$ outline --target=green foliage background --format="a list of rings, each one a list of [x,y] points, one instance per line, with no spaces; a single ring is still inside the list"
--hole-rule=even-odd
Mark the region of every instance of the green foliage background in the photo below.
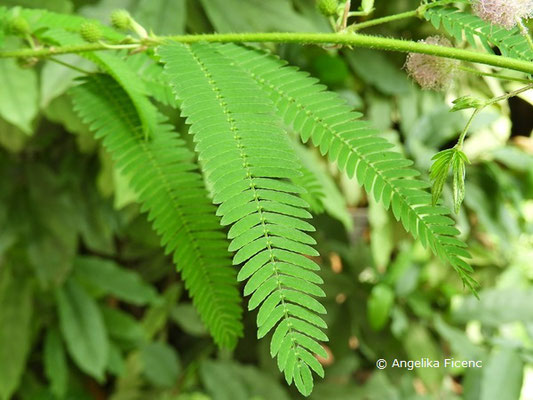
[[[245,313],[244,336],[233,353],[217,349],[200,320],[173,265],[136,202],[127,176],[119,169],[74,112],[67,92],[79,74],[46,60],[32,69],[20,69],[13,60],[1,59],[0,72],[0,398],[28,400],[72,399],[155,400],[291,399],[301,397],[293,387],[287,388],[270,356],[268,341],[256,341],[255,313]],[[303,146],[297,148],[308,171],[301,179],[313,211],[321,276],[324,282],[329,361],[323,361],[327,378],[316,383],[311,399],[435,399],[508,400],[533,398],[533,180],[532,97],[524,97],[486,108],[475,121],[464,149],[472,164],[468,166],[465,205],[457,216],[458,225],[474,257],[472,262],[481,288],[479,301],[464,290],[458,277],[405,233],[394,217],[362,192],[355,181],[342,175],[316,151]],[[343,97],[413,161],[419,171],[428,171],[432,155],[452,143],[464,126],[469,112],[449,113],[450,101],[465,94],[488,99],[517,86],[460,74],[450,94],[421,91],[402,72],[404,56],[359,49],[339,51],[295,45],[267,45],[268,49],[309,73]],[[159,34],[211,32],[268,31],[320,32],[330,30],[326,20],[317,13],[312,0],[173,0],[43,0],[37,6],[54,11],[96,18],[106,23],[111,10],[126,7],[139,22]],[[425,359],[483,360],[483,369],[375,369],[376,359]],[[380,34],[418,39],[434,33],[439,21],[407,20],[376,29]],[[188,142],[184,121],[167,105],[174,101],[169,93],[161,91],[159,108]],[[387,15],[417,7],[418,1],[376,1],[376,15]],[[59,59],[83,68],[95,68],[78,57],[67,55]],[[1,5],[35,7],[35,1],[6,0]],[[451,205],[451,188],[444,188],[445,201]]]

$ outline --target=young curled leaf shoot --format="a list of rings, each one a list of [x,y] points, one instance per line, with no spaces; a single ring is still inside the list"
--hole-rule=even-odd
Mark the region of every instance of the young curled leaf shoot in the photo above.
[[[459,61],[425,54],[413,53],[409,53],[406,60],[405,67],[410,77],[418,83],[423,89],[438,90],[445,90],[450,86],[455,74]],[[419,42],[432,45],[436,45],[448,47],[452,47],[452,43],[447,38],[440,36],[431,36]]]
[[[533,83],[511,92],[491,99],[484,102],[470,96],[464,96],[457,99],[453,102],[454,106],[450,111],[454,112],[465,109],[473,108],[474,110],[459,138],[457,143],[454,148],[445,150],[438,153],[431,160],[435,160],[430,169],[430,178],[432,181],[432,197],[433,205],[435,205],[440,197],[450,169],[452,167],[453,177],[453,191],[454,209],[457,214],[465,196],[465,163],[470,163],[466,155],[462,152],[463,144],[469,129],[474,119],[485,107],[510,98],[533,88]]]
[[[479,108],[483,105],[483,101],[478,99],[471,96],[463,96],[453,101],[454,105],[450,111],[451,112],[459,111],[461,110],[474,108],[475,109]]]
[[[470,162],[464,152],[456,149],[455,156],[453,159],[452,169],[453,173],[453,182],[452,186],[453,190],[454,212],[457,214],[464,199],[465,195],[465,180],[466,170],[465,163],[470,163]]]
[[[432,181],[432,197],[433,205],[436,205],[441,195],[449,173],[450,168],[452,169],[453,179],[453,190],[454,212],[458,213],[465,195],[465,163],[470,163],[464,152],[458,148],[454,147],[440,152],[434,155],[432,159],[434,162],[430,169],[430,178]]]

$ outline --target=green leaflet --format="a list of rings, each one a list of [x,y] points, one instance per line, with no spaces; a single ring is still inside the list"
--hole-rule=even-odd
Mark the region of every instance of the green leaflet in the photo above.
[[[38,111],[38,96],[39,96],[36,72],[32,69],[23,69],[17,65],[16,60],[12,59],[0,59],[0,87],[2,88],[0,92],[0,117],[14,125],[28,135],[32,133],[31,123],[36,116]]]
[[[316,30],[315,26],[307,19],[295,12],[291,3],[284,0],[271,0],[267,1],[259,0],[248,0],[244,2],[239,0],[200,0],[210,20],[215,28],[219,32],[238,32],[261,31],[295,31],[308,32]],[[239,9],[239,13],[228,12],[228,11]]]
[[[45,337],[43,352],[45,374],[50,383],[50,389],[53,394],[60,398],[64,397],[67,390],[68,382],[68,368],[65,350],[61,338],[59,331],[55,328],[49,328]]]
[[[382,283],[373,287],[372,291],[367,303],[367,310],[370,326],[377,331],[382,330],[389,318],[392,307],[394,304],[394,291],[386,284]]]
[[[440,197],[451,167],[453,174],[453,189],[454,211],[458,213],[465,195],[465,163],[469,162],[467,156],[460,150],[454,147],[437,153],[432,159],[434,161],[430,169],[430,177],[433,182],[432,189],[432,201],[435,206]],[[432,220],[442,225],[453,225],[453,220],[441,216],[434,216]]]
[[[108,361],[106,368],[108,372],[115,375],[120,376],[124,375],[125,371],[125,365],[126,363],[122,353],[122,351],[119,347],[115,342],[111,341],[110,343]]]
[[[77,279],[84,283],[88,283],[92,287],[107,294],[108,293],[131,304],[142,305],[155,302],[157,298],[157,293],[152,286],[143,281],[140,275],[134,272],[121,267],[111,261],[95,257],[77,257],[74,261],[74,272]]]
[[[403,344],[407,355],[411,360],[416,360],[427,356],[430,360],[442,358],[442,352],[428,328],[427,328],[421,324],[412,324],[402,339]],[[419,377],[427,388],[434,390],[440,386],[445,374],[443,369],[439,368],[419,368],[414,371]]]
[[[98,380],[103,382],[105,368],[107,364],[109,348],[109,340],[102,316],[96,303],[74,279],[70,279],[56,293],[56,301],[58,309],[61,331],[69,353],[80,369]]]
[[[144,345],[140,353],[140,359],[144,373],[147,379],[157,386],[164,387],[172,387],[176,382],[181,368],[178,356],[174,348],[163,342],[155,342]]]
[[[21,130],[15,126],[8,123],[2,119],[0,119],[0,145],[9,151],[15,153],[17,153],[21,151],[30,137]]]
[[[172,308],[178,301],[183,291],[183,290],[180,284],[175,283],[166,288],[166,289],[162,295],[163,302],[152,306],[147,310],[142,320],[142,331],[143,329],[145,339],[151,340],[166,327],[166,325],[170,317]]]
[[[103,75],[94,75],[82,85],[72,89],[75,108],[84,121],[88,123],[98,138],[103,138],[103,144],[114,157],[118,167],[131,177],[130,184],[137,194],[155,230],[161,237],[161,243],[173,257],[196,307],[215,341],[218,345],[231,348],[235,346],[238,338],[242,333],[240,297],[236,289],[235,276],[228,259],[227,244],[204,188],[200,175],[191,161],[192,155],[183,142],[149,102],[145,105],[151,108],[160,121],[145,141],[141,121],[129,96],[111,77]],[[121,68],[127,67],[124,63]]]
[[[171,308],[170,314],[170,318],[185,332],[193,336],[201,337],[206,336],[206,330],[204,325],[201,321],[197,311],[191,303],[181,303]]]
[[[185,0],[174,0],[170,2],[167,0],[142,0],[135,3],[135,8],[133,11],[134,18],[149,31],[151,30],[155,31],[159,34],[179,34],[184,32],[186,23],[187,9]]]
[[[477,299],[472,296],[466,297],[453,306],[451,315],[453,320],[461,323],[465,323],[473,319],[480,321],[480,323],[492,329],[504,324],[510,324],[521,321],[527,324],[533,323],[533,308],[523,306],[533,302],[533,290],[530,288],[495,288],[491,289],[486,289],[480,292],[480,298]]]
[[[11,266],[4,264],[0,270],[0,395],[0,400],[6,400],[11,399],[20,382],[31,346],[31,325],[33,313],[33,291],[31,282],[23,276],[13,275],[10,270]]]
[[[494,349],[490,357],[484,364],[480,398],[487,400],[512,400],[520,397],[523,380],[523,372],[524,362],[519,350],[515,349],[509,345],[505,345],[498,349]]]
[[[232,44],[212,46],[232,60],[260,85],[272,100],[285,123],[299,133],[304,143],[309,140],[334,162],[351,177],[356,176],[357,180],[377,201],[381,201],[386,209],[391,208],[396,219],[401,221],[405,229],[456,270],[466,286],[475,292],[477,283],[471,276],[472,268],[460,257],[468,257],[468,252],[463,250],[464,244],[454,237],[459,233],[455,228],[442,224],[439,220],[435,220],[433,216],[450,214],[445,208],[431,206],[431,195],[424,190],[429,184],[412,178],[420,174],[408,166],[413,164],[399,153],[389,150],[394,146],[381,137],[365,122],[360,120],[361,114],[352,111],[340,97],[326,91],[324,86],[316,84],[316,80],[309,78],[307,74],[290,67],[285,67],[285,62],[258,51],[248,49]]]
[[[432,201],[435,206],[441,194],[449,172],[449,169],[453,159],[455,151],[454,149],[448,149],[438,153],[432,157],[433,163],[430,170],[430,177],[433,181],[432,192]]]
[[[182,104],[181,109],[190,126],[207,180],[211,185],[223,225],[233,225],[228,236],[233,239],[229,249],[235,250],[234,264],[244,263],[238,279],[249,278],[244,294],[252,294],[248,304],[249,310],[259,307],[258,324],[258,337],[262,337],[275,328],[278,339],[286,343],[277,360],[289,383],[294,381],[301,394],[309,395],[313,386],[309,366],[323,376],[323,371],[315,365],[316,359],[305,348],[311,340],[319,346],[313,338],[328,339],[314,324],[325,327],[325,323],[306,304],[313,304],[311,296],[324,296],[323,292],[315,283],[320,279],[310,270],[318,268],[316,264],[301,255],[319,255],[309,244],[315,243],[304,231],[310,229],[300,220],[312,216],[304,209],[308,205],[294,194],[301,191],[287,180],[300,176],[300,164],[274,114],[272,103],[262,95],[261,89],[251,78],[231,64],[231,60],[217,52],[213,46],[202,44],[186,45],[174,44],[162,46],[159,50],[169,80]],[[304,346],[300,336],[293,336],[294,332],[306,336]],[[280,262],[291,264],[290,268],[280,268]],[[307,269],[305,274],[300,273],[299,267]]]
[[[138,344],[144,340],[145,333],[139,321],[131,316],[132,315],[119,309],[105,306],[100,308],[109,336],[111,339],[119,341],[119,343]]]
[[[206,359],[201,362],[199,370],[202,383],[210,396],[185,397],[178,400],[206,400],[210,399],[227,400],[275,399],[276,400],[290,400],[292,397],[288,395],[281,382],[269,373],[251,365],[244,365],[231,361],[227,361]]]
[[[453,36],[459,41],[463,41],[463,35],[471,46],[477,47],[476,36],[483,46],[488,52],[493,53],[492,46],[496,46],[504,56],[522,59],[528,61],[533,60],[533,53],[527,41],[521,34],[518,28],[514,28],[510,30],[489,23],[470,13],[462,11],[453,7],[432,7],[425,11],[424,17],[434,25],[438,29],[441,25],[449,34]]]
[[[461,152],[454,160],[454,164],[452,165],[453,175],[453,189],[454,209],[455,213],[458,213],[465,196],[465,177],[466,171],[465,162],[469,162],[465,154]]]

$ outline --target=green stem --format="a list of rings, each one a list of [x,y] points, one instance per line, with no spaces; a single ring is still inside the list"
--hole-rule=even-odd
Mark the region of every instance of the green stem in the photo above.
[[[370,14],[374,9],[369,10],[371,11],[356,11],[350,12],[348,13],[348,17],[366,16],[370,15]]]
[[[32,36],[30,34],[26,34],[24,38],[32,50],[36,48],[35,43]]]
[[[343,12],[340,22],[337,27],[337,31],[341,31],[345,29],[347,25],[348,17],[351,5],[351,0],[346,0],[345,6]]]
[[[455,147],[461,149],[469,128],[472,122],[477,115],[486,107],[501,101],[506,100],[519,94],[529,90],[533,88],[533,83],[526,86],[513,91],[508,93],[494,98],[489,100],[484,103],[474,111],[461,134],[459,139]]]
[[[142,43],[147,46],[156,46],[165,42],[170,41],[185,43],[210,42],[215,43],[226,43],[230,42],[239,43],[253,42],[260,43],[268,42],[275,43],[292,43],[326,45],[338,45],[378,49],[389,51],[419,53],[461,60],[474,63],[480,63],[502,68],[533,74],[533,63],[507,57],[442,46],[432,45],[425,43],[351,33],[230,33],[226,34],[209,34],[165,36],[146,39]],[[97,42],[59,47],[51,47],[33,50],[29,49],[0,51],[0,58],[13,57],[44,57],[52,55],[71,53],[77,53],[103,50],[107,47]]]
[[[506,100],[512,97],[514,97],[521,93],[525,92],[531,89],[533,89],[533,83],[531,83],[531,84],[508,93],[503,95],[499,96],[487,101],[483,106],[484,107],[494,104],[503,100]]]
[[[472,68],[465,66],[458,66],[457,69],[462,71],[480,76],[486,76],[508,81],[514,81],[527,84],[533,82],[529,79],[514,77],[509,75],[505,75],[493,73],[485,72]]]
[[[414,10],[405,12],[389,16],[378,18],[363,22],[355,24],[350,25],[347,29],[348,32],[353,32],[375,26],[395,21],[407,18],[415,17],[419,16],[418,10]]]
[[[132,50],[133,49],[138,49],[141,45],[139,41],[139,43],[125,44],[110,44],[106,43],[103,41],[98,41],[98,43],[102,45],[105,49],[113,50],[126,49]]]
[[[469,129],[473,121],[477,115],[486,106],[482,106],[478,108],[472,113],[472,114],[461,134],[459,139],[455,147],[456,148],[460,150],[462,149],[463,143]]]
[[[91,72],[78,67],[71,64],[67,63],[55,58],[51,57],[47,59],[49,60],[56,63],[76,71],[81,73],[85,75],[91,74]]]
[[[442,6],[456,2],[456,0],[443,0],[421,5],[417,9],[405,12],[383,17],[374,19],[360,23],[354,24],[348,27],[348,32],[353,32],[383,24],[392,22],[408,18],[418,17],[421,18],[423,17],[426,10],[438,6]]]
[[[533,73],[533,63],[526,61],[490,54],[482,53],[450,47],[434,45],[418,42],[352,33],[230,33],[228,34],[184,35],[161,37],[157,40],[161,43],[167,40],[183,43],[208,42],[216,42],[220,43],[233,42],[243,43],[248,42],[258,42],[291,43],[324,45],[328,44],[378,49],[389,51],[419,53],[461,60],[476,63],[480,63],[527,73]]]
[[[107,49],[102,44],[98,43],[83,43],[85,44],[64,46],[58,47],[59,46],[44,47],[36,49],[29,49],[29,48],[14,50],[8,50],[0,51],[0,58],[12,58],[33,57],[46,57],[54,55],[77,53],[82,53]]]

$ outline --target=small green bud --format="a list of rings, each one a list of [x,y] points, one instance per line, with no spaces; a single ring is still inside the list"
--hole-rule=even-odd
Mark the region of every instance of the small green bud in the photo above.
[[[337,13],[338,4],[338,0],[318,0],[318,1],[317,5],[320,12],[324,15],[329,17],[330,16],[335,16]]]
[[[111,17],[111,22],[113,26],[117,29],[122,30],[127,30],[131,28],[131,17],[128,11],[124,10],[120,9],[122,10],[116,10],[112,12]]]
[[[374,6],[374,0],[362,0],[361,4],[361,8],[363,12],[371,12]]]
[[[26,19],[20,16],[19,16],[11,18],[8,22],[8,31],[13,34],[21,36],[24,36],[31,33],[29,24],[28,23]]]
[[[88,22],[81,24],[80,30],[80,34],[83,39],[88,42],[91,43],[97,42],[102,36],[102,32],[98,26],[92,23]]]

